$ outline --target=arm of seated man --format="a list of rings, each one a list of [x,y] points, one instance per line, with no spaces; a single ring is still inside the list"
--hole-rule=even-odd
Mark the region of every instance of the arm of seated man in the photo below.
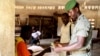
[[[67,43],[66,43],[54,42],[55,47],[64,47],[69,44]]]
[[[69,44],[67,43],[60,43],[60,38],[59,38],[55,40],[54,43],[55,47],[61,47],[62,46],[63,47]]]

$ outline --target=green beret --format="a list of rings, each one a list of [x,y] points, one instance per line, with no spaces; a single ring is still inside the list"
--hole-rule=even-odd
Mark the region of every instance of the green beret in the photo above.
[[[72,7],[73,9],[76,4],[77,3],[76,0],[71,0],[67,2],[65,6],[65,10],[69,11],[70,9],[71,11]]]

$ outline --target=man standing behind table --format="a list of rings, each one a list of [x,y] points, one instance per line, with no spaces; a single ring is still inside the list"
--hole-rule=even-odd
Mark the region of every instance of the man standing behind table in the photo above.
[[[92,32],[90,23],[86,17],[82,14],[81,13],[80,9],[79,8],[79,3],[75,0],[72,0],[68,1],[69,2],[65,5],[65,9],[66,9],[68,13],[75,25],[73,29],[71,39],[69,43],[70,44],[64,47],[60,47],[54,48],[54,51],[58,52],[65,51],[69,51],[70,53],[70,55],[68,56],[91,56],[90,50],[91,46],[91,40],[92,38],[91,37],[92,33],[91,35]]]
[[[73,26],[72,22],[71,22],[69,17],[68,14],[69,13],[63,13],[61,16],[63,24],[61,28],[61,32],[60,37],[61,35],[60,39],[60,43],[57,44],[61,46],[66,46],[69,42],[70,41],[71,33]],[[59,55],[60,56],[66,56],[66,54],[67,56],[66,51],[62,51],[64,52],[60,52]]]

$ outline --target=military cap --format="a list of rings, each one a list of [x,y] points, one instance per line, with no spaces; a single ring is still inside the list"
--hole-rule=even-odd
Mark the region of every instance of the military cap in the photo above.
[[[70,9],[71,11],[72,7],[73,9],[76,4],[77,3],[76,0],[70,0],[66,3],[65,8],[65,10],[69,11]]]

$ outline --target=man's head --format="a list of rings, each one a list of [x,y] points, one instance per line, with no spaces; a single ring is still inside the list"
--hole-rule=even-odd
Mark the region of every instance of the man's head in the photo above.
[[[24,25],[26,26],[22,26],[21,29],[21,37],[25,40],[30,38],[31,36],[32,31],[32,27],[28,25]]]
[[[77,17],[81,14],[79,7],[79,3],[75,0],[70,0],[70,2],[69,0],[65,6],[65,8],[68,12],[68,14],[72,19],[74,21],[76,21]]]
[[[65,25],[68,24],[69,20],[69,17],[67,13],[63,13],[61,16],[62,20]]]

